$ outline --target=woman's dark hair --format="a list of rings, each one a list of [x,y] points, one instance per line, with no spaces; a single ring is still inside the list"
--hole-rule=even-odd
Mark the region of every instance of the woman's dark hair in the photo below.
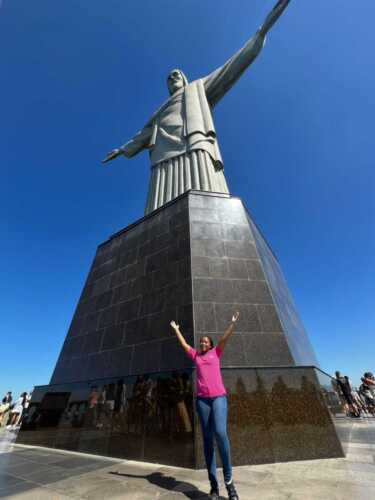
[[[210,336],[206,335],[202,335],[200,338],[200,339],[205,338],[207,338],[209,340],[210,344],[210,345],[211,350],[214,346],[214,342],[212,338]]]

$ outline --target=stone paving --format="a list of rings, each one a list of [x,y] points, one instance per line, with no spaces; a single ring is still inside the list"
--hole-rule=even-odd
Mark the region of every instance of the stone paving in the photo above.
[[[144,500],[205,499],[208,488],[205,471],[199,471],[72,453],[43,448],[26,447],[13,444],[16,437],[14,432],[0,429],[0,498],[38,500],[88,499],[92,500],[115,499]],[[375,500],[375,418],[355,420],[347,447],[347,458],[294,462],[236,467],[233,472],[241,500]]]

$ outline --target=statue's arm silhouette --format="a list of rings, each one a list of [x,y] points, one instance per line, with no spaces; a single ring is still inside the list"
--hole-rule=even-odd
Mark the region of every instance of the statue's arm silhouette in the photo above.
[[[236,53],[220,67],[202,79],[204,83],[206,93],[209,104],[213,107],[236,82],[241,77],[244,72],[252,63],[258,55],[263,47],[266,35],[281,15],[291,0],[279,0],[267,17],[262,25],[240,50]]]
[[[113,150],[107,154],[102,163],[106,163],[112,160],[121,155],[125,155],[126,157],[130,158],[134,156],[147,147],[148,143],[149,144],[152,133],[152,126],[146,126],[141,130],[130,140],[125,144],[119,148]]]

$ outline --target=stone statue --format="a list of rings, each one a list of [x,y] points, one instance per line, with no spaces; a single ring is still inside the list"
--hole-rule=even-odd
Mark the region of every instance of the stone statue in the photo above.
[[[217,141],[211,110],[240,77],[251,64],[260,52],[264,44],[267,33],[283,12],[291,0],[279,0],[267,17],[263,24],[241,49],[220,67],[207,76],[190,83],[182,71],[178,69],[171,71],[167,79],[167,84],[170,97],[151,117],[142,129],[129,141],[121,147],[110,152],[103,161],[103,164],[121,155],[130,158],[145,149],[149,149],[151,164],[151,176],[145,214],[149,213],[190,189],[225,193],[229,193],[223,171],[223,163]]]

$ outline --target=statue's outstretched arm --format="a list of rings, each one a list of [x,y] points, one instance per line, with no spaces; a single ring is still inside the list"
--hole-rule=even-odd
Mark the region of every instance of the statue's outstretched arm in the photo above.
[[[266,35],[288,5],[291,0],[279,0],[267,17],[262,25],[257,31],[239,51],[235,54],[222,66],[204,78],[203,79],[207,97],[211,106],[214,106],[234,84],[251,64],[258,55],[263,47]]]
[[[108,153],[106,157],[102,161],[102,163],[106,163],[112,160],[121,155],[123,155],[129,158],[134,156],[144,149],[148,147],[152,133],[152,126],[147,126],[140,131],[129,141],[120,147],[115,149]]]

